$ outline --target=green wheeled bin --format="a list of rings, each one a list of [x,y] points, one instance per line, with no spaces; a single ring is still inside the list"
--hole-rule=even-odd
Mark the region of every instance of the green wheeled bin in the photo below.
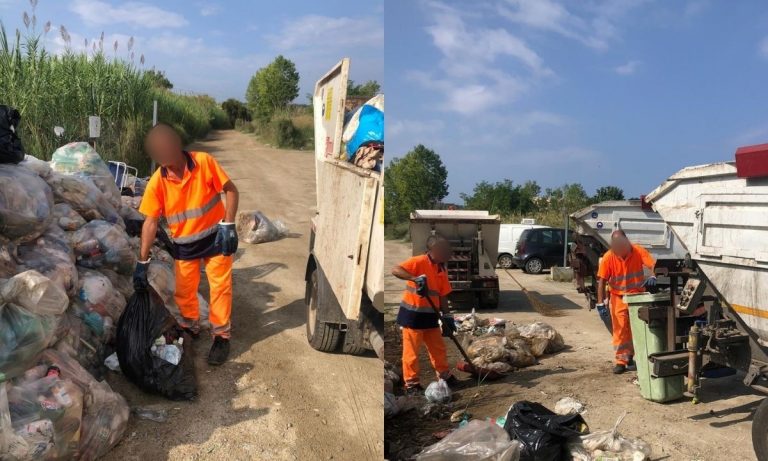
[[[683,396],[684,388],[684,376],[656,377],[652,376],[652,367],[648,359],[649,355],[666,351],[666,331],[663,324],[646,323],[639,315],[641,308],[665,303],[669,306],[669,293],[640,293],[624,295],[624,301],[628,304],[635,356],[634,357],[637,368],[637,374],[642,397],[655,402],[665,402],[679,399]]]

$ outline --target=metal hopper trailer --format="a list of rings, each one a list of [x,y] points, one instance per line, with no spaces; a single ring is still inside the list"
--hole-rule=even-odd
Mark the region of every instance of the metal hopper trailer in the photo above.
[[[690,266],[687,256],[687,250],[658,213],[654,212],[648,204],[640,200],[624,200],[620,201],[606,201],[588,206],[569,215],[574,223],[575,240],[571,246],[570,257],[579,293],[584,293],[592,309],[596,303],[597,272],[600,258],[610,248],[610,236],[614,230],[623,230],[632,242],[643,246],[657,259],[657,273],[666,278]]]
[[[647,322],[666,322],[666,330],[675,340],[667,342],[669,351],[649,357],[654,376],[688,375],[687,395],[695,397],[702,371],[712,367],[722,366],[744,371],[744,384],[768,393],[768,144],[737,149],[735,162],[711,164],[686,168],[675,174],[645,198],[688,250],[697,269],[686,281],[680,293],[672,290],[669,304],[651,307],[645,314]],[[753,444],[758,460],[768,460],[768,400],[763,400],[754,415],[752,432]],[[707,296],[705,290],[707,286],[714,292],[715,296]],[[676,313],[669,320],[665,309]],[[695,319],[692,326],[686,319]]]

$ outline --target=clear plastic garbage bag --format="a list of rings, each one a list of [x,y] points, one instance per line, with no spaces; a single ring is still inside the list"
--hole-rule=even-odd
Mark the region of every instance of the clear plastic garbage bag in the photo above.
[[[40,236],[44,231],[53,218],[53,197],[50,187],[35,173],[25,168],[16,165],[6,164],[0,164],[0,242],[28,242]]]
[[[12,428],[10,411],[8,404],[7,390],[10,386],[10,382],[0,382],[0,459],[19,460],[27,456],[29,452],[29,447],[27,443],[21,436],[16,434]]]
[[[110,317],[114,325],[122,313],[126,303],[125,297],[116,290],[108,278],[104,275],[96,271],[83,268],[78,268],[79,278],[79,299],[84,302],[85,307],[88,311],[97,313],[102,317]]]
[[[127,299],[132,295],[134,289],[131,275],[120,274],[108,268],[99,268],[98,272],[107,277],[110,281],[113,287],[122,295]]]
[[[56,224],[52,223],[46,230],[44,234],[32,242],[17,247],[17,253],[20,265],[19,270],[33,269],[60,285],[70,296],[77,293],[77,271],[75,265],[75,256],[69,242],[67,234]]]
[[[452,432],[436,444],[430,446],[416,456],[416,461],[518,461],[520,457],[520,449],[519,442],[510,439],[509,435],[495,423],[477,420],[471,420],[464,426]]]
[[[467,348],[467,352],[470,358],[481,358],[483,362],[489,363],[501,361],[504,358],[506,351],[505,347],[506,343],[506,338],[503,336],[490,335],[490,336],[480,338],[473,340],[469,347]]]
[[[122,274],[132,274],[136,264],[136,255],[129,238],[124,229],[117,225],[100,220],[93,220],[70,235],[78,266],[95,269],[105,267]]]
[[[625,411],[611,430],[595,432],[571,439],[566,447],[574,460],[579,461],[617,460],[622,461],[643,461],[649,458],[652,452],[650,446],[645,442],[639,439],[627,438],[618,433],[618,428],[627,413]]]
[[[56,203],[53,210],[55,220],[62,229],[66,231],[74,231],[80,228],[86,224],[85,219],[67,203]]]
[[[26,168],[32,171],[37,174],[44,179],[50,175],[52,171],[50,164],[47,162],[27,154],[24,158],[18,165]]]
[[[174,268],[162,262],[152,260],[150,263],[147,277],[150,284],[160,296],[165,304],[173,303],[176,286]]]
[[[452,396],[452,393],[446,381],[442,379],[438,379],[440,380],[430,383],[425,391],[425,396],[429,402],[436,403],[446,403],[450,401]]]
[[[53,371],[49,375],[38,380],[8,389],[8,401],[13,431],[26,442],[28,451],[22,459],[73,459],[78,450],[82,425],[83,407],[83,390],[70,380],[60,378],[57,372]]]
[[[287,235],[288,231],[287,227],[279,220],[272,221],[259,211],[239,212],[236,225],[239,240],[253,244],[264,243],[278,240]]]
[[[63,314],[70,302],[63,288],[38,272],[33,270],[29,270],[18,274],[4,282],[0,280],[0,303],[14,303],[35,314],[42,315],[56,315]]]
[[[120,192],[116,185],[115,180],[106,164],[95,149],[89,144],[85,142],[73,142],[60,147],[53,152],[50,164],[52,169],[56,172],[71,175],[80,175],[90,178],[113,207],[119,207],[121,203]]]
[[[40,354],[51,342],[60,320],[60,316],[41,315],[35,314],[15,304],[8,303],[0,306],[0,381],[18,376],[34,365]]]
[[[546,353],[553,353],[562,350],[565,346],[562,336],[551,326],[543,322],[535,322],[531,324],[519,327],[520,335],[524,338],[528,339],[531,345],[531,349],[535,356],[540,356]]]
[[[65,202],[69,204],[88,221],[96,219],[118,224],[124,227],[123,220],[117,212],[117,208],[110,203],[90,178],[53,172],[46,180],[53,192],[55,203]]]

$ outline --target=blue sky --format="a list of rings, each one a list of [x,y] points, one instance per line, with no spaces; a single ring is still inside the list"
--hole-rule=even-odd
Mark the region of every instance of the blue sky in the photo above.
[[[764,109],[768,88],[768,3],[764,1],[690,0],[497,0],[479,1],[387,0],[385,10],[385,74],[387,85],[388,157],[401,156],[419,142],[439,152],[449,171],[450,200],[459,201],[459,192],[469,192],[479,180],[496,181],[507,178],[519,183],[532,178],[545,188],[580,181],[591,195],[601,185],[619,185],[628,197],[648,193],[674,172],[687,165],[732,160],[737,146],[768,142],[768,112]]]
[[[248,82],[253,73],[280,53],[295,62],[301,78],[299,101],[306,102],[305,94],[311,91],[316,80],[343,56],[352,58],[351,78],[357,81],[383,80],[383,0],[366,1],[338,0],[220,1],[171,0],[151,2],[103,0],[40,0],[37,7],[38,30],[50,19],[54,28],[47,35],[48,48],[59,53],[66,46],[58,31],[63,24],[71,35],[71,47],[82,50],[86,37],[91,43],[105,31],[105,48],[111,55],[113,43],[118,40],[118,56],[128,57],[127,43],[134,36],[134,58],[137,63],[141,54],[145,55],[145,67],[163,70],[178,90],[183,92],[208,93],[220,100],[233,97],[243,100]],[[0,19],[10,31],[23,27],[22,16],[24,11],[31,11],[29,0],[0,0]]]

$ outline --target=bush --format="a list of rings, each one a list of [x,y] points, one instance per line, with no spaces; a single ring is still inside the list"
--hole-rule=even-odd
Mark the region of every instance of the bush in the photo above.
[[[400,222],[402,223],[391,224],[387,224],[384,229],[385,235],[385,239],[390,240],[399,240],[408,241],[410,236],[409,235],[409,222]]]
[[[22,116],[20,135],[28,154],[48,161],[53,151],[66,142],[86,140],[88,136],[88,115],[99,115],[102,121],[101,136],[96,142],[97,149],[104,159],[122,161],[138,168],[142,174],[148,173],[150,161],[143,151],[143,138],[151,127],[153,100],[157,99],[159,118],[180,130],[186,142],[204,137],[211,128],[224,128],[229,126],[227,115],[212,97],[181,95],[156,86],[153,76],[130,62],[118,59],[110,59],[100,52],[90,54],[69,51],[59,56],[49,54],[44,48],[40,37],[31,33],[23,38],[19,32],[9,39],[4,28],[0,28],[0,103],[17,108]],[[56,137],[53,130],[56,125],[66,129],[62,137]]]

